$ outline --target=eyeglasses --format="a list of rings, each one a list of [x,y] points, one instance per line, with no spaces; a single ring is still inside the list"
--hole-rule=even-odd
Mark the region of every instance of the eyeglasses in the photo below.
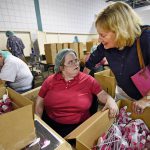
[[[75,64],[79,64],[80,62],[80,60],[78,59],[73,59],[75,60],[70,60],[68,63],[64,64],[64,66],[71,67],[75,65]]]

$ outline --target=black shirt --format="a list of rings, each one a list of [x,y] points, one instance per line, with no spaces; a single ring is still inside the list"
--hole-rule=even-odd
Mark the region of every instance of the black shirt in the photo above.
[[[129,96],[134,99],[138,100],[142,98],[142,96],[138,90],[135,86],[131,79],[131,76],[135,74],[140,70],[140,66],[137,53],[136,44],[136,40],[133,45],[130,47],[126,47],[122,50],[119,50],[116,48],[107,49],[107,51],[104,47],[103,44],[100,44],[97,48],[90,56],[87,62],[86,63],[86,67],[90,69],[92,69],[95,65],[96,64],[105,57],[106,57],[107,60],[110,67],[114,74],[117,81],[118,86],[122,88],[126,93]],[[150,30],[144,30],[141,36],[140,37],[140,43],[144,60],[145,64],[146,65],[150,65]]]

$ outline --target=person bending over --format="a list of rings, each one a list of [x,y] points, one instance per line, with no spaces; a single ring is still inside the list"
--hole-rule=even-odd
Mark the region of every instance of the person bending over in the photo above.
[[[141,69],[140,66],[137,51],[137,45],[136,47],[137,38],[140,38],[140,43],[144,60],[145,66],[150,65],[150,30],[148,25],[142,25],[141,20],[134,10],[127,4],[123,2],[115,2],[107,7],[99,13],[95,23],[101,44],[97,48],[90,56],[85,66],[84,72],[88,73],[93,67],[105,57],[106,57],[110,68],[114,74],[117,81],[117,85],[118,93],[116,96],[117,99],[129,99],[134,101],[132,106],[133,112],[139,114],[143,113],[144,109],[150,105],[150,91],[143,97],[138,90],[132,81],[130,77],[137,73]]]

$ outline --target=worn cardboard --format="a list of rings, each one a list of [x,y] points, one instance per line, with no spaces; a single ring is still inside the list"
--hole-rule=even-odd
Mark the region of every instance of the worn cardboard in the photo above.
[[[35,138],[36,137],[35,132],[33,117],[33,102],[19,94],[13,90],[9,88],[8,89],[8,95],[12,101],[14,110],[10,112],[3,114],[0,115],[0,150],[19,150],[32,142]],[[4,87],[2,88],[0,88],[0,99],[6,92],[6,88]]]
[[[53,136],[51,137],[56,139],[58,143],[56,148],[54,149],[57,150],[72,150],[72,148],[70,144],[57,133],[51,128],[42,120],[36,115],[35,116],[35,120],[36,120],[40,123],[41,123],[44,128],[50,133],[50,136]],[[44,135],[47,140],[46,134]],[[53,143],[51,143],[52,145],[53,148]],[[48,140],[50,140],[49,138]]]
[[[53,43],[51,44],[44,44],[45,55],[47,64],[55,64],[55,58],[57,53],[56,44],[57,43]]]
[[[72,143],[73,140],[75,142],[75,146],[74,144],[76,150],[89,150],[96,144],[99,137],[105,132],[109,129],[112,124],[114,120],[115,119],[110,119],[108,116],[108,110],[107,110],[103,112],[100,111],[95,114],[92,116],[77,128],[65,137],[65,139]],[[139,115],[132,113],[131,116],[133,119],[137,119],[138,118],[143,120],[150,129],[150,121],[149,116],[150,112],[150,108],[146,108],[143,114]],[[128,106],[127,112],[131,112],[131,110],[132,102],[128,100],[121,100],[118,102],[119,108],[122,108],[124,106]]]
[[[108,93],[114,98],[115,96],[116,82],[116,80],[113,74],[110,69],[106,69],[106,70],[95,73],[94,74],[95,79],[97,80],[104,90]]]

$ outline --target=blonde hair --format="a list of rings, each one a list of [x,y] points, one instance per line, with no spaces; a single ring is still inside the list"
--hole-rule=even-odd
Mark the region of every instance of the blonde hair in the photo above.
[[[97,18],[95,24],[96,28],[98,26],[104,30],[114,32],[116,35],[116,40],[115,38],[117,48],[121,49],[120,50],[126,46],[132,46],[136,38],[140,36],[141,34],[141,29],[140,27],[142,24],[141,20],[134,10],[127,4],[123,2],[115,2],[108,6],[101,12],[100,13]]]

